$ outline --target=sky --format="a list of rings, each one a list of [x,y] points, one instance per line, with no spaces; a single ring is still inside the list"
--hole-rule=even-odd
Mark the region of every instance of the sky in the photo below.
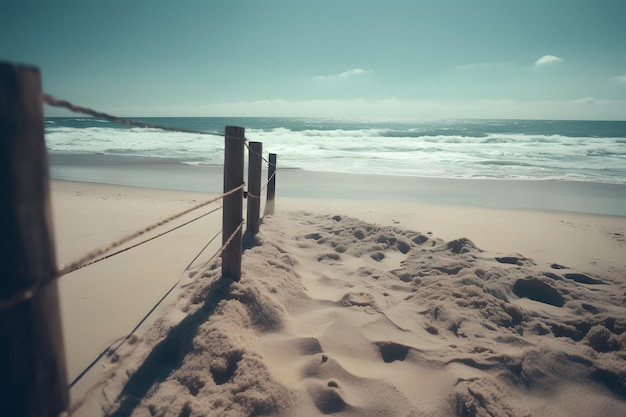
[[[626,1],[620,0],[175,0],[3,0],[0,4],[0,60],[35,65],[41,69],[44,91],[58,98],[121,116],[276,116],[422,120],[468,118],[626,120]],[[45,107],[47,116],[67,115],[66,111]]]

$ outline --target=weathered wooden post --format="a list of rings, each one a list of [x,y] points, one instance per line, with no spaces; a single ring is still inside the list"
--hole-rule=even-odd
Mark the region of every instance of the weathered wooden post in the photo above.
[[[276,181],[276,162],[277,156],[273,153],[269,153],[268,176],[268,181],[266,203],[265,210],[265,214],[273,214],[274,212]]]
[[[228,192],[239,187],[243,184],[244,168],[244,153],[245,129],[240,127],[228,126],[225,129],[224,183],[224,193]],[[242,220],[243,204],[243,188],[230,195],[223,198],[223,214],[222,245],[226,244],[231,235],[240,227]],[[242,245],[242,232],[240,228],[234,238],[222,253],[222,276],[239,282],[241,275]]]
[[[55,279],[56,265],[50,207],[47,156],[44,135],[43,109],[40,71],[36,68],[0,62],[0,195],[0,263],[3,267],[0,279],[0,399],[3,416],[55,417],[68,408],[69,400],[57,288]]]
[[[254,235],[259,232],[260,214],[261,175],[262,163],[262,142],[249,142],[248,185],[247,218],[247,233]]]

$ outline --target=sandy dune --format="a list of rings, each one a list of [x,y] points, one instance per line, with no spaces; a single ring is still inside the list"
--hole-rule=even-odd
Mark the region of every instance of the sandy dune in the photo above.
[[[109,416],[237,416],[260,415],[315,416],[330,414],[356,416],[626,416],[626,285],[623,265],[588,263],[588,268],[534,260],[516,253],[485,252],[468,239],[441,240],[435,235],[394,226],[382,226],[339,214],[281,210],[264,220],[256,245],[244,253],[243,278],[238,284],[219,279],[219,266],[191,277],[168,313],[142,334],[133,338],[103,363],[103,409]],[[614,239],[612,245],[624,248],[623,240]]]

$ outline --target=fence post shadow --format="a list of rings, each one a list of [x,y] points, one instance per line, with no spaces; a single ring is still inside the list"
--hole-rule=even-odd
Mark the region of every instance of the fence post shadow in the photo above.
[[[166,337],[155,346],[137,370],[131,376],[118,396],[116,401],[119,405],[116,410],[105,415],[108,417],[130,417],[135,409],[155,383],[163,382],[172,372],[181,366],[187,354],[193,351],[193,339],[201,326],[213,313],[218,304],[229,294],[231,285],[236,281],[223,277],[218,279],[210,286],[203,305],[195,312],[187,316],[178,324],[171,328]]]
[[[246,231],[243,236],[242,243],[242,247],[244,251],[249,250],[255,247],[260,245],[260,243],[258,239],[255,234],[251,233],[250,231]]]
[[[129,125],[148,127],[172,131],[199,133],[192,131],[151,125],[102,113],[42,94],[39,69],[0,62],[0,170],[0,182],[6,199],[0,204],[2,239],[1,258],[7,266],[6,279],[0,281],[0,302],[9,308],[0,312],[0,390],[6,402],[5,412],[21,416],[20,407],[28,408],[24,415],[36,417],[56,415],[69,408],[69,400],[56,280],[74,269],[57,269],[50,217],[47,154],[44,138],[43,103]],[[230,292],[231,284],[240,280],[242,250],[261,244],[255,236],[259,227],[262,146],[252,141],[256,175],[249,180],[256,203],[248,207],[251,229],[242,237],[243,149],[246,140],[243,128],[227,126],[225,133],[224,194],[224,203],[222,263],[222,275],[209,286],[202,306],[169,330],[167,335],[151,351],[135,373],[131,376],[118,396],[110,416],[130,416],[154,384],[163,381],[180,366],[187,354],[193,350],[193,339],[201,326],[213,313],[216,307]],[[270,154],[268,201],[265,214],[274,209],[275,169],[276,154]],[[80,266],[93,259],[102,247],[81,258]],[[181,216],[186,212],[149,227],[154,228]],[[12,305],[20,292],[28,296]],[[122,240],[114,242],[119,247]]]

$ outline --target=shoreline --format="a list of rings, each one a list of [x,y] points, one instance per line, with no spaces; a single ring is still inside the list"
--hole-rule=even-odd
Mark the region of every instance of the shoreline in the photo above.
[[[489,179],[457,179],[364,174],[349,174],[286,169],[280,170],[280,158],[277,176],[276,197],[360,200],[388,200],[501,209],[545,210],[615,216],[626,216],[626,184],[593,183],[573,181]],[[179,163],[132,158],[95,155],[50,155],[50,175],[52,179],[181,191],[222,193],[223,185],[223,168],[218,166],[197,166]],[[264,170],[263,179],[268,174]]]

